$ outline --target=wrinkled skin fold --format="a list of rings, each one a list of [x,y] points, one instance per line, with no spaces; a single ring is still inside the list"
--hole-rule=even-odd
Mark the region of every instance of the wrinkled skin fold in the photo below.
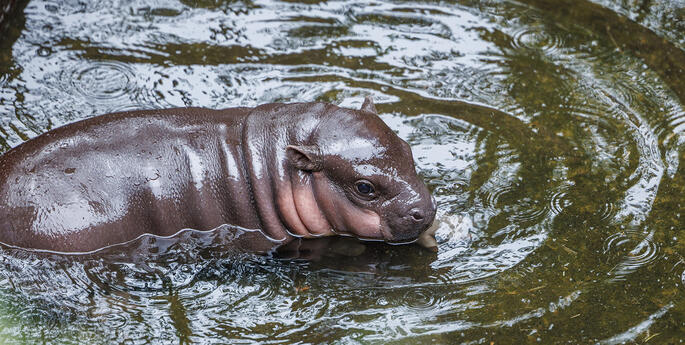
[[[0,158],[0,242],[13,246],[65,252],[85,252],[132,240],[144,234],[170,236],[182,229],[211,230],[223,224],[262,230],[265,240],[275,242],[340,234],[398,243],[413,241],[433,223],[436,210],[434,199],[416,173],[410,148],[377,115],[372,101],[368,97],[360,111],[322,103],[268,104],[252,108],[234,108],[219,110],[192,108],[124,112],[95,117],[52,130],[9,151]]]

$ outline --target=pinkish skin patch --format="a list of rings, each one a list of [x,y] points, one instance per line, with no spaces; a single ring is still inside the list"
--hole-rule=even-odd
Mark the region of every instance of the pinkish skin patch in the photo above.
[[[308,230],[301,220],[295,205],[291,183],[289,181],[281,183],[278,189],[276,200],[278,210],[285,224],[291,235],[298,237],[306,237],[310,234]]]
[[[380,216],[373,211],[360,209],[349,201],[343,193],[333,189],[325,176],[322,172],[312,172],[313,182],[313,191],[317,204],[322,212],[333,227],[334,231],[338,233],[349,233],[365,239],[375,239],[380,240],[384,238],[381,228],[381,223]]]
[[[320,236],[333,235],[331,224],[327,221],[317,203],[313,190],[310,176],[298,170],[292,177],[294,204],[300,220],[308,230],[309,234],[316,236]]]

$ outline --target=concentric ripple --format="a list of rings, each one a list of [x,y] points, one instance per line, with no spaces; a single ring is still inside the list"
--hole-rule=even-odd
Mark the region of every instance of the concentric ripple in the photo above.
[[[488,189],[479,194],[483,203],[483,207],[491,212],[496,213],[504,212],[509,220],[518,223],[525,223],[530,222],[537,223],[547,216],[549,211],[548,202],[545,200],[540,200],[533,197],[526,196],[521,188],[511,185],[502,184]]]
[[[673,111],[667,119],[668,128],[663,131],[669,134],[664,141],[664,145],[668,145],[672,138],[685,135],[685,110],[680,109],[680,111]]]
[[[623,231],[614,234],[607,238],[604,244],[604,254],[619,258],[616,266],[611,270],[610,274],[612,280],[626,280],[629,275],[641,268],[649,265],[657,260],[660,256],[660,246],[652,240],[653,233],[643,234],[632,231]]]
[[[125,102],[136,87],[134,71],[126,64],[110,61],[106,62],[94,62],[82,65],[80,64],[76,65],[77,69],[65,71],[62,75],[61,79],[65,82],[67,82],[86,99],[106,103],[118,103]]]
[[[564,186],[564,187],[551,191],[549,198],[550,202],[550,207],[551,211],[555,214],[561,214],[564,210],[573,205],[573,199],[569,195],[569,186]]]
[[[562,38],[558,36],[546,31],[544,27],[522,27],[512,33],[512,45],[514,49],[530,49],[543,51],[547,54],[552,55],[556,54],[558,50],[562,48],[565,44]]]
[[[434,292],[432,292],[430,288],[424,287],[416,287],[407,289],[402,299],[403,305],[407,307],[410,312],[419,312],[432,309],[438,301],[438,299]]]
[[[441,88],[436,91],[443,93],[450,91],[445,94],[439,94],[439,96],[448,97],[457,97],[464,100],[479,102],[491,101],[504,96],[506,85],[500,82],[501,76],[495,71],[484,69],[475,69],[470,66],[459,65],[452,70],[442,71],[435,75],[431,76],[431,80],[438,80],[443,85],[449,85],[449,88]]]
[[[514,221],[525,223],[537,223],[546,217],[549,210],[544,200],[539,200],[525,199],[519,201],[517,206],[518,210],[512,214],[510,218]]]
[[[483,201],[483,206],[494,210],[498,209],[499,199],[507,195],[513,195],[516,191],[515,187],[507,185],[498,186],[493,189],[495,190],[487,190],[482,197]]]

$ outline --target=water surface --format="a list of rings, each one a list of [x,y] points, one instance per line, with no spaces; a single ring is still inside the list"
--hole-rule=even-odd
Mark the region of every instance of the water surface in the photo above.
[[[373,95],[382,118],[412,146],[418,168],[439,203],[438,254],[413,246],[387,246],[343,239],[306,243],[266,256],[250,254],[226,244],[246,234],[228,227],[211,234],[184,232],[180,241],[147,239],[91,256],[68,256],[4,248],[0,253],[0,340],[5,343],[116,344],[171,343],[335,343],[339,344],[432,343],[679,343],[685,336],[683,201],[685,193],[685,9],[683,1],[451,1],[447,2],[387,1],[38,1],[30,1],[0,39],[0,142],[2,152],[57,126],[100,114],[124,110],[195,106],[220,108],[276,102],[323,101],[358,108],[366,95]]]

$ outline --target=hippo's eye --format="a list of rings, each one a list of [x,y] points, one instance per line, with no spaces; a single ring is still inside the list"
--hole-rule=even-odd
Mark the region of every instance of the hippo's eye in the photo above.
[[[373,186],[370,182],[362,180],[363,181],[358,181],[356,184],[356,188],[359,193],[365,196],[369,196],[373,194],[375,190]]]

